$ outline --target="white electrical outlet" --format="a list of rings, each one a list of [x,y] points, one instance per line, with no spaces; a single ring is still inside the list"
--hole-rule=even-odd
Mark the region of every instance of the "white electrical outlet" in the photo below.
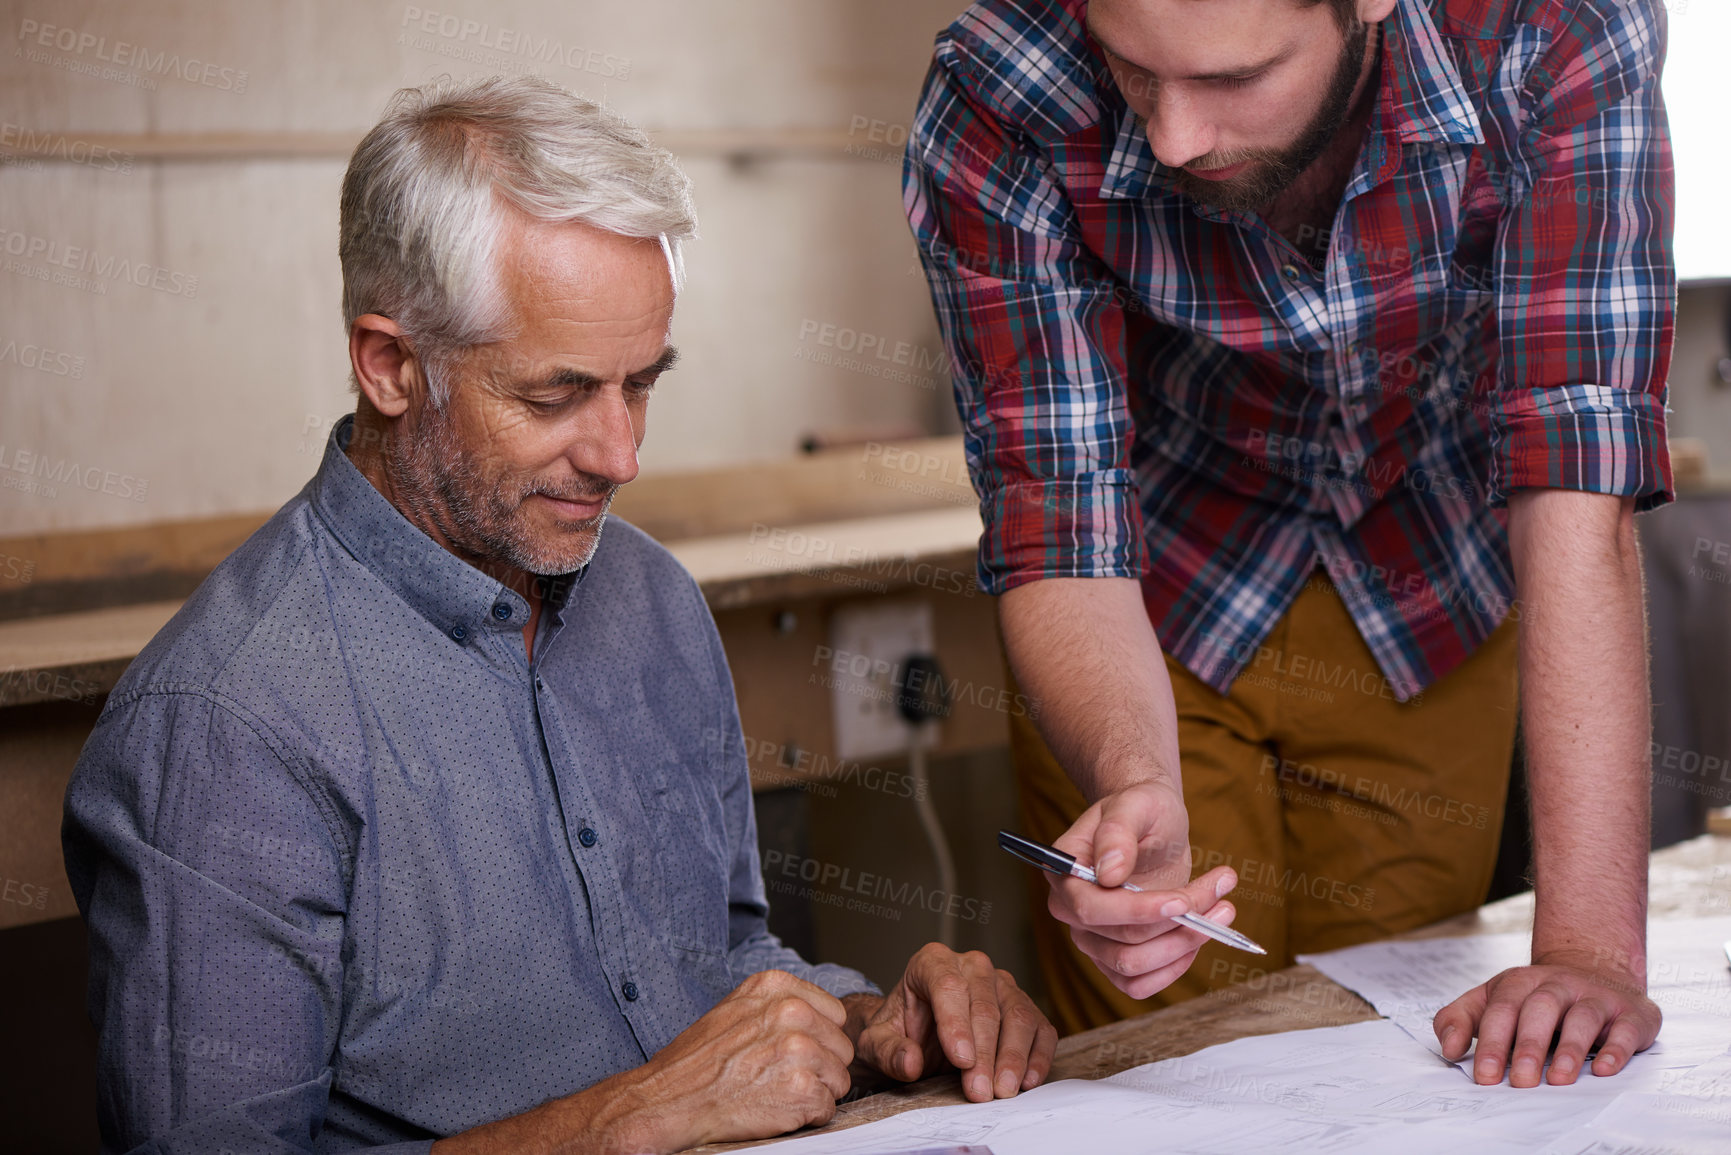
[[[931,606],[923,601],[891,602],[876,601],[840,607],[831,614],[829,655],[824,655],[821,671],[830,689],[837,757],[856,760],[906,752],[917,744],[928,747],[937,743],[937,722],[914,728],[900,715],[895,701],[907,683],[907,662],[911,656],[935,652]]]

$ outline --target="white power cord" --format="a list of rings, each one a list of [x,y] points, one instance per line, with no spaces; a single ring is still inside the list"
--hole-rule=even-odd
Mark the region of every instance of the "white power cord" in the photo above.
[[[957,878],[953,857],[939,819],[930,790],[925,750],[920,742],[930,723],[917,727],[908,751],[909,764],[914,786],[915,808],[935,858],[944,902],[939,925],[938,942],[953,950],[956,942],[955,918],[952,899],[956,892]]]

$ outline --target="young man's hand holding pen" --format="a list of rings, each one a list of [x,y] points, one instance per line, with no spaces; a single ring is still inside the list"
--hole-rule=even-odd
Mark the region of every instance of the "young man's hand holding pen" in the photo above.
[[[1118,988],[1133,998],[1147,998],[1170,984],[1185,972],[1209,937],[1173,921],[1173,917],[1195,912],[1214,922],[1229,925],[1237,912],[1230,902],[1221,900],[1238,882],[1230,867],[1218,867],[1186,883],[1190,867],[1187,817],[1181,796],[1169,785],[1149,781],[1111,792],[1089,807],[1053,846],[1094,869],[1097,883],[1048,873],[1050,913],[1070,926],[1073,941]],[[1141,888],[1140,892],[1122,889],[1127,882]]]

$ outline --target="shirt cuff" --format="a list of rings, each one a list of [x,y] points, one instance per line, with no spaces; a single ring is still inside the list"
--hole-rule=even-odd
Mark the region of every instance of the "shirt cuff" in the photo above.
[[[1113,470],[1073,479],[1007,482],[992,490],[982,509],[986,530],[981,539],[978,568],[981,587],[993,596],[1029,582],[1057,577],[1140,577],[1146,566],[1139,497],[1132,477],[1128,470]]]
[[[1527,488],[1569,489],[1635,498],[1637,510],[1653,509],[1674,499],[1662,395],[1591,384],[1572,384],[1548,388],[1510,391],[1499,400],[1489,495],[1492,505],[1503,505],[1512,491]]]

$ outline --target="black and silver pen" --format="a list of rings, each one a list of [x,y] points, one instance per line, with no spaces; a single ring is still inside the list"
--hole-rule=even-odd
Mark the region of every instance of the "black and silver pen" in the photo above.
[[[1001,830],[998,837],[1000,847],[1027,862],[1052,873],[1074,877],[1098,885],[1098,880],[1093,870],[1078,863],[1075,858],[1053,847]],[[1226,945],[1249,952],[1265,955],[1266,950],[1246,936],[1229,927],[1192,912],[1172,916],[1172,920]],[[1141,888],[1126,882],[1121,889],[1140,892]]]

